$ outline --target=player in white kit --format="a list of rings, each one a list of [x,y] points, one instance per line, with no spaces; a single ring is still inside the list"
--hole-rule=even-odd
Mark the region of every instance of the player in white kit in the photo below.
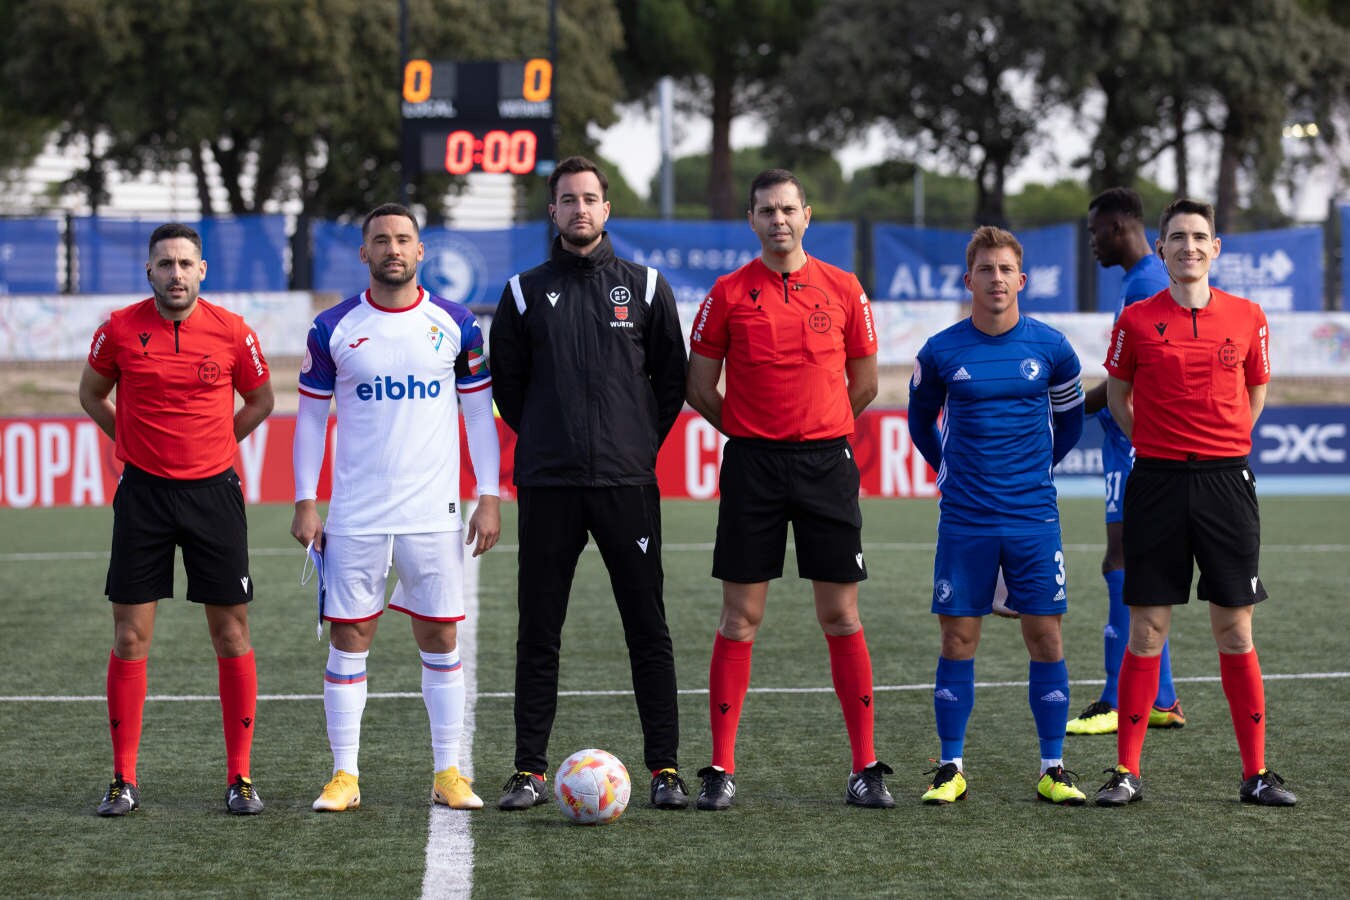
[[[293,450],[296,509],[290,533],[304,546],[322,550],[322,618],[330,623],[330,648],[325,672],[324,703],[334,774],[312,806],[317,811],[340,811],[360,806],[358,754],[361,720],[366,698],[366,661],[384,605],[390,566],[398,572],[389,607],[409,615],[421,658],[423,696],[430,720],[434,765],[433,801],[462,810],[483,806],[458,766],[465,699],[465,681],[456,641],[456,623],[464,618],[460,498],[459,413],[461,409],[479,497],[463,540],[476,557],[496,544],[500,532],[498,439],[492,408],[491,380],[479,327],[468,308],[429,294],[417,283],[416,272],[424,253],[416,220],[405,207],[388,203],[373,210],[363,221],[361,259],[371,271],[369,288],[318,315],[311,328],[299,379],[300,398]],[[330,401],[335,401],[337,421],[331,500],[326,523],[320,519],[315,502],[323,459]]]

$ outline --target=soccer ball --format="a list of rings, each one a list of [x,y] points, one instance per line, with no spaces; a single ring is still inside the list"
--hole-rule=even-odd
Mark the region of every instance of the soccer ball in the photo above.
[[[558,768],[555,779],[555,799],[565,817],[575,824],[605,824],[615,821],[625,810],[630,798],[631,784],[626,768],[618,758],[604,750],[586,749],[572,754]]]

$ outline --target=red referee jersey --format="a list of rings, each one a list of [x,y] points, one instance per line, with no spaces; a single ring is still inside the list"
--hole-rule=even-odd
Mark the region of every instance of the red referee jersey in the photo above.
[[[117,457],[151,474],[172,479],[198,479],[218,474],[233,464],[237,448],[233,424],[236,391],[246,394],[267,382],[269,370],[257,337],[242,317],[199,298],[191,316],[179,323],[161,317],[152,298],[114,311],[94,334],[88,361],[96,372],[117,382],[115,401],[115,440]]]
[[[1247,387],[1270,382],[1268,322],[1262,309],[1255,302],[1212,288],[1210,302],[1202,309],[1186,309],[1173,300],[1168,289],[1125,308],[1114,327],[1104,367],[1111,376],[1133,384],[1134,426],[1132,440],[1138,457],[1181,460],[1240,457],[1250,453],[1253,422]]]
[[[845,374],[845,360],[875,355],[878,345],[869,301],[855,275],[808,256],[803,268],[787,274],[772,271],[759,258],[718,279],[696,315],[691,334],[691,351],[711,359],[725,359],[726,379],[722,426],[729,436],[791,441],[830,439],[853,434],[854,423]]]

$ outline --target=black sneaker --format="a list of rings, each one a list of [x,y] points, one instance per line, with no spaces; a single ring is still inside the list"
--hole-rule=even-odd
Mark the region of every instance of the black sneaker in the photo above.
[[[135,784],[125,782],[118,772],[108,788],[97,808],[98,816],[110,817],[123,816],[139,807],[139,791]]]
[[[236,780],[227,788],[226,801],[227,811],[232,814],[239,815],[256,815],[263,811],[264,805],[250,779],[241,775],[236,775]]]
[[[1294,806],[1298,799],[1293,793],[1284,787],[1284,780],[1272,770],[1265,769],[1243,782],[1240,789],[1240,802],[1269,806]]]
[[[702,780],[701,789],[695,805],[698,809],[719,811],[729,809],[736,792],[736,788],[733,775],[715,767],[710,766],[699,770],[697,774]]]
[[[1103,770],[1110,773],[1110,779],[1096,792],[1095,801],[1097,806],[1118,807],[1142,799],[1142,780],[1123,766],[1119,765],[1112,769]]]
[[[860,771],[849,776],[846,798],[846,804],[869,808],[893,808],[896,804],[885,784],[883,776],[893,774],[893,770],[885,764],[878,761]]]
[[[666,768],[657,772],[651,782],[651,804],[658,809],[669,810],[674,810],[687,808],[689,800],[686,786],[675,768]]]
[[[516,771],[503,786],[503,794],[498,803],[498,809],[511,811],[528,809],[548,802],[548,796],[545,787],[545,779],[543,775],[521,771]]]

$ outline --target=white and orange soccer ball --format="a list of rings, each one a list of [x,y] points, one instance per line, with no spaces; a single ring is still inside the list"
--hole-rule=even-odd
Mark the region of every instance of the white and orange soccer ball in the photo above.
[[[572,754],[558,768],[555,779],[555,799],[565,817],[575,824],[606,824],[617,820],[627,807],[630,798],[631,784],[626,768],[618,758],[604,750],[586,749]]]

